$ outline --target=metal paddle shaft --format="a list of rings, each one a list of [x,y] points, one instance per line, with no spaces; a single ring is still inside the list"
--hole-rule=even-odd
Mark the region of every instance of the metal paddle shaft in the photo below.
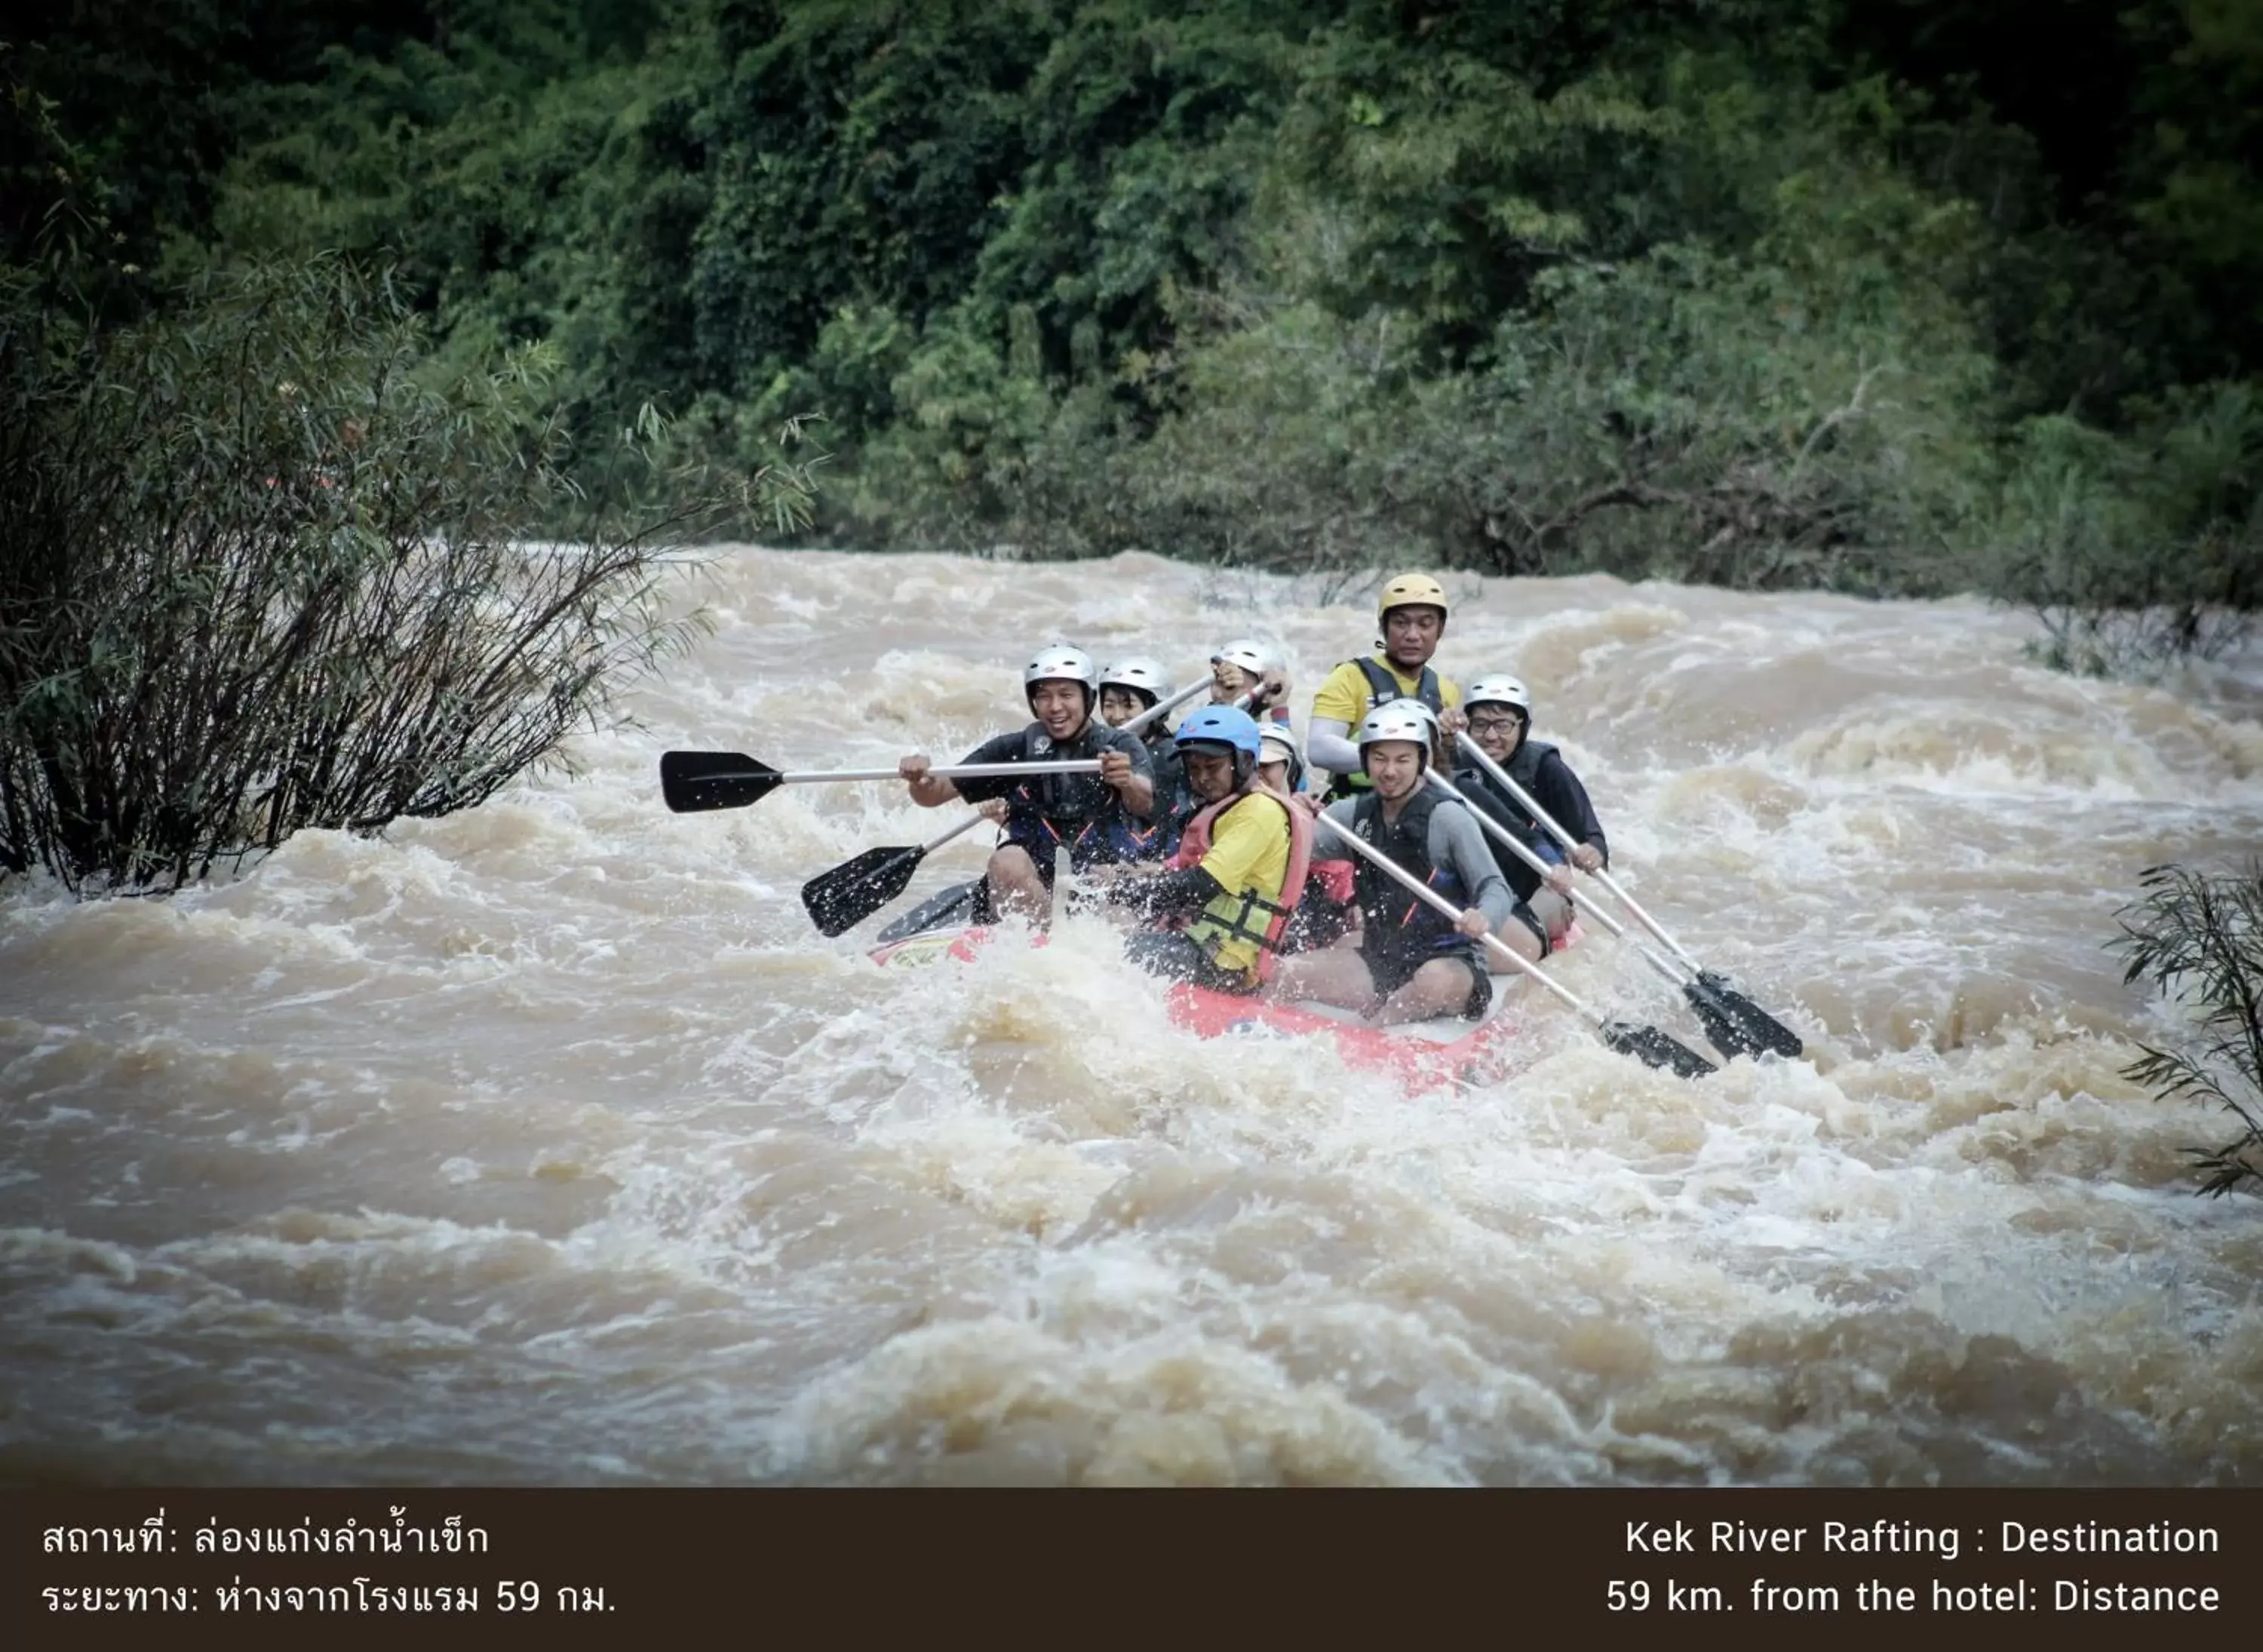
[[[1199,677],[1184,688],[1136,715],[1119,727],[1121,732],[1137,733],[1208,688],[1210,685],[1208,677]]]
[[[1466,794],[1432,769],[1424,771],[1423,782],[1467,808],[1482,829],[1544,878],[1554,868],[1493,816],[1472,803]],[[1625,926],[1611,917],[1601,905],[1575,887],[1568,892],[1573,903],[1616,938],[1628,939]],[[1655,953],[1636,944],[1645,958],[1669,981],[1679,986],[1685,977]]]
[[[1710,1039],[1727,1054],[1771,1050],[1793,1060],[1804,1054],[1804,1044],[1798,1036],[1717,973],[1705,969],[1600,866],[1589,874],[1602,883],[1638,921],[1686,965],[1695,978],[1682,985],[1683,994],[1706,1024]],[[1457,738],[1482,770],[1571,853],[1579,846],[1560,824],[1464,732]]]
[[[668,751],[662,755],[660,764],[664,800],[671,811],[678,813],[743,807],[755,803],[782,785],[803,783],[900,779],[896,768],[800,772],[781,772],[744,754],[731,752]],[[1042,773],[1097,772],[1099,759],[1051,759],[1038,762],[966,764],[931,768],[929,774],[948,779]]]
[[[1573,1010],[1598,1026],[1609,1047],[1655,1066],[1671,1067],[1680,1076],[1693,1077],[1718,1070],[1710,1062],[1659,1030],[1646,1026],[1607,1023],[1550,975],[1520,955],[1488,931],[1482,938],[1493,950],[1519,970],[1536,980]],[[1444,916],[1457,921],[1462,914],[1435,891],[1322,812],[1315,817],[1362,856]]]
[[[1741,1054],[1757,1054],[1768,1045],[1752,1036],[1702,975],[1694,980],[1654,951],[1632,940],[1623,925],[1610,917],[1599,904],[1575,887],[1569,892],[1573,902],[1615,937],[1631,944],[1657,973],[1679,989],[1703,1025],[1708,1040],[1729,1060]],[[1484,829],[1544,877],[1551,867],[1541,857],[1505,826],[1470,801],[1467,795],[1431,771],[1425,771],[1425,782],[1467,807]]]
[[[1120,732],[1137,732],[1151,722],[1211,686],[1210,679],[1203,677],[1167,699],[1139,714],[1120,727]],[[1260,689],[1245,693],[1230,703],[1236,708],[1253,713],[1263,692]]]
[[[1471,736],[1464,732],[1457,735],[1461,747],[1472,757],[1482,771],[1531,815],[1570,855],[1580,846],[1528,793],[1481,749]],[[1603,884],[1652,934],[1695,971],[1700,966],[1610,875],[1607,869],[1600,866],[1589,874]]]
[[[1034,773],[1098,772],[1100,759],[1059,759],[932,766],[925,772],[931,777],[950,779],[1000,777]],[[903,779],[898,768],[868,770],[779,773],[773,776],[773,785],[837,780],[888,780]]]
[[[923,845],[871,849],[805,883],[800,897],[814,925],[829,938],[843,933],[902,893],[924,856],[980,823],[987,818],[975,813]]]

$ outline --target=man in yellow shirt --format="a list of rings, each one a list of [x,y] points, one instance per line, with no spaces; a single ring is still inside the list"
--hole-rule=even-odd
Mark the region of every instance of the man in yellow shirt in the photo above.
[[[1378,601],[1379,653],[1339,663],[1316,692],[1306,736],[1307,760],[1334,776],[1326,801],[1365,795],[1371,786],[1350,734],[1377,706],[1400,698],[1419,699],[1436,714],[1448,741],[1461,728],[1460,688],[1428,664],[1442,639],[1450,607],[1442,587],[1428,575],[1401,574],[1385,585]]]
[[[1135,936],[1126,946],[1127,957],[1152,973],[1187,980],[1214,991],[1249,996],[1269,977],[1287,918],[1300,898],[1310,862],[1312,823],[1256,779],[1262,738],[1256,722],[1239,708],[1210,706],[1187,717],[1175,735],[1189,788],[1204,805],[1185,829],[1179,850],[1159,876],[1123,879],[1107,887],[1106,901],[1172,926]]]

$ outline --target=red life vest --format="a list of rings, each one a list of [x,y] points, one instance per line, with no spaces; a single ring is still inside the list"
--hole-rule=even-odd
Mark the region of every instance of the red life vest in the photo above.
[[[1290,848],[1278,902],[1269,901],[1250,890],[1241,892],[1242,911],[1225,926],[1238,938],[1254,942],[1258,950],[1254,972],[1260,982],[1269,979],[1276,965],[1278,940],[1304,892],[1312,863],[1313,829],[1311,819],[1302,810],[1271,793],[1244,790],[1198,811],[1186,825],[1177,851],[1166,865],[1168,870],[1182,871],[1197,866],[1209,851],[1214,822],[1227,811],[1254,795],[1264,795],[1283,808],[1290,825]],[[1262,931],[1251,928],[1247,920],[1252,909],[1262,909],[1268,916]]]
[[[1310,878],[1319,884],[1325,899],[1339,906],[1349,903],[1355,897],[1356,867],[1351,860],[1334,859],[1312,862]]]

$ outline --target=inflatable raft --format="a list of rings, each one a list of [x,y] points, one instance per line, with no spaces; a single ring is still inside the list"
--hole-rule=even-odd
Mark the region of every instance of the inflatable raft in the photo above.
[[[1410,1093],[1497,1082],[1508,1072],[1523,1025],[1530,983],[1522,971],[1510,970],[1493,975],[1493,993],[1486,1014],[1476,1022],[1456,1017],[1389,1025],[1370,1025],[1353,1011],[1313,1002],[1272,1003],[1209,990],[1188,982],[1173,983],[1167,990],[1167,1008],[1174,1023],[1206,1040],[1230,1036],[1330,1038],[1347,1065],[1393,1076]],[[903,933],[871,950],[876,963],[924,962],[947,958],[971,961],[994,932],[983,925],[960,924]],[[1576,943],[1581,933],[1575,923],[1557,950]],[[1041,946],[1047,938],[1040,933],[1031,942]]]

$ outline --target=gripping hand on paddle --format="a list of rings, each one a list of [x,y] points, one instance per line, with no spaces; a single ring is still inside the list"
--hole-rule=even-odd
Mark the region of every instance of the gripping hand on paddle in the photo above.
[[[1594,873],[1604,864],[1602,854],[1591,844],[1583,843],[1569,851],[1571,861],[1582,873]]]
[[[921,753],[901,758],[897,772],[907,781],[912,800],[923,808],[938,807],[958,797],[958,789],[951,779],[929,775],[928,772],[932,765],[929,756]]]
[[[1462,913],[1456,926],[1459,932],[1473,939],[1481,939],[1490,932],[1491,926],[1484,912],[1478,909],[1468,909]]]
[[[1135,772],[1130,754],[1111,750],[1100,755],[1099,778],[1116,792],[1125,811],[1144,820],[1151,816],[1155,805],[1152,779]]]

